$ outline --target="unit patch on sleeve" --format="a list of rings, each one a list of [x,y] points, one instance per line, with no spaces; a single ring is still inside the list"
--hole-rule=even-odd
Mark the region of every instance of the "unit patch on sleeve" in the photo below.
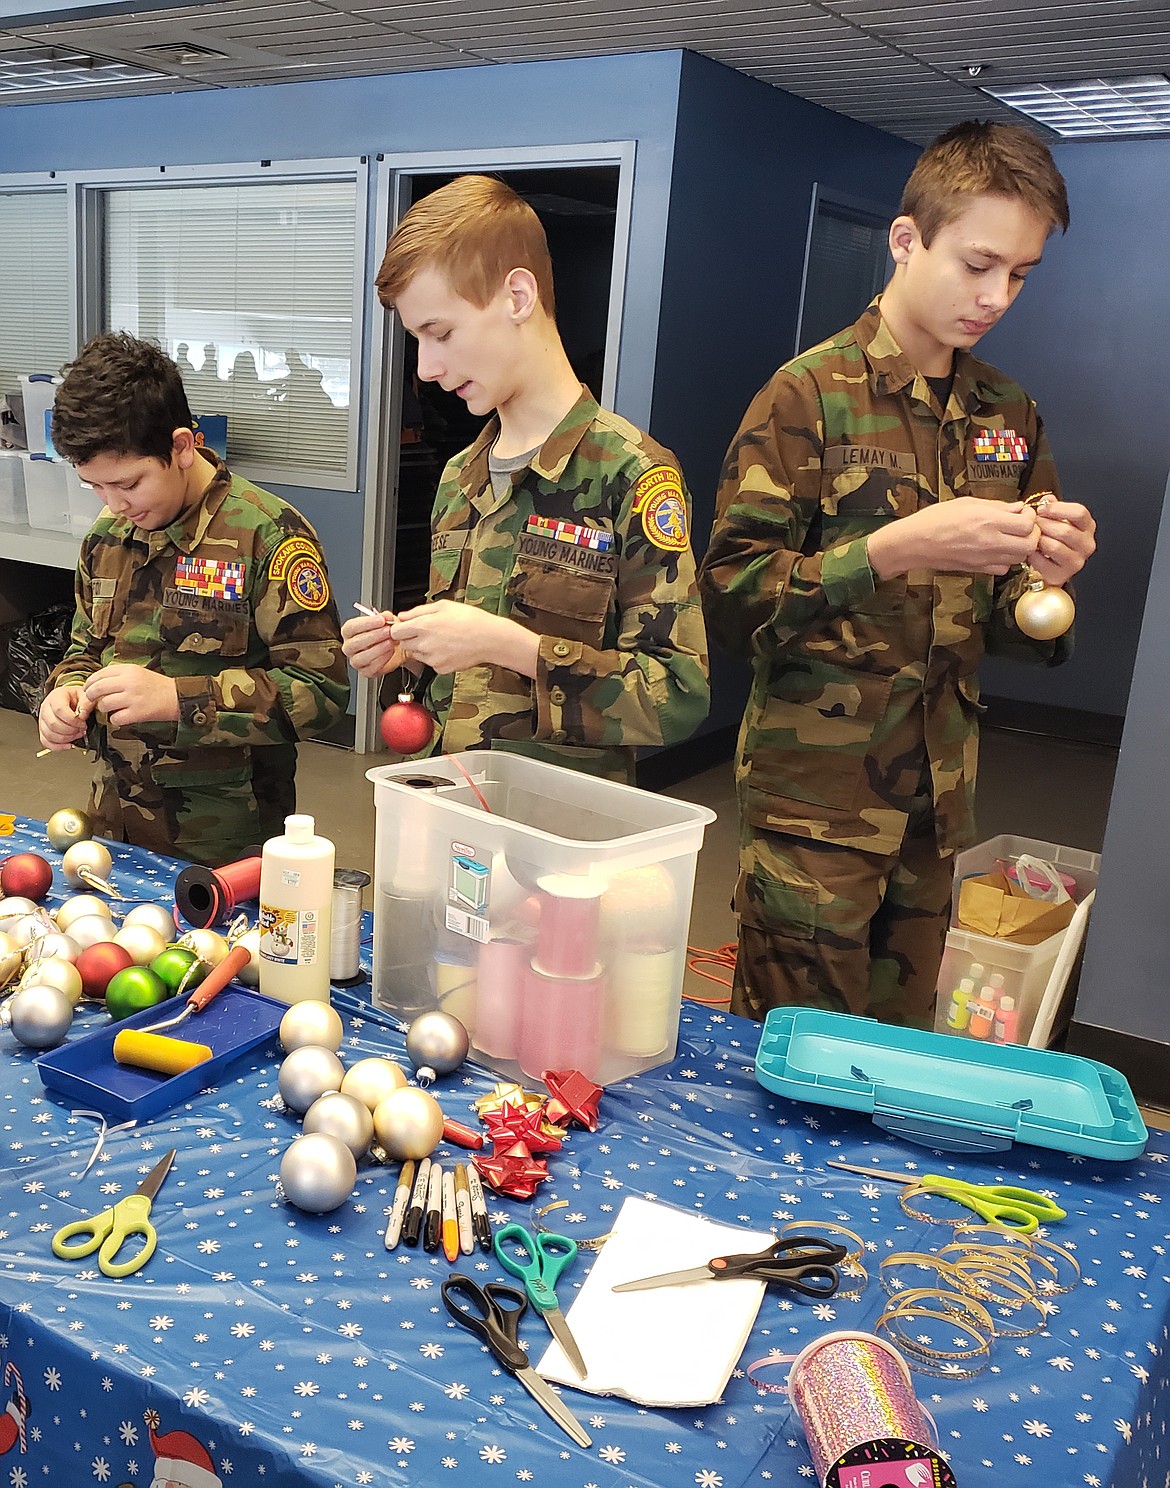
[[[309,556],[320,562],[320,554],[316,545],[306,537],[292,537],[281,542],[272,554],[269,564],[268,576],[271,581],[278,581],[285,578],[294,559],[301,555]]]
[[[298,554],[289,565],[287,579],[288,592],[303,609],[316,612],[322,609],[329,601],[330,591],[321,561],[316,555]]]
[[[983,428],[975,430],[973,436],[975,457],[977,462],[1022,463],[1028,459],[1028,449],[1026,440],[1011,429],[999,429]]]
[[[235,601],[243,598],[245,575],[245,562],[241,560],[227,560],[195,555],[182,555],[177,561],[175,583],[179,592],[195,597]]]
[[[656,466],[642,475],[634,486],[633,512],[640,513],[643,531],[648,541],[658,548],[671,551],[681,551],[687,548],[689,540],[686,501],[682,491],[680,474],[670,466]]]

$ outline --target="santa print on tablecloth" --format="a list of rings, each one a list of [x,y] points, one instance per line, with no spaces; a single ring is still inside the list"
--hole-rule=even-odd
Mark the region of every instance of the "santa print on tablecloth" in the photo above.
[[[25,1426],[30,1410],[29,1401],[24,1391],[23,1382],[15,1365],[10,1360],[4,1367],[4,1387],[12,1386],[12,1396],[0,1417],[0,1456],[4,1455],[18,1445],[21,1453],[27,1450]]]
[[[152,1410],[145,1413],[144,1419],[149,1431],[151,1447],[155,1455],[154,1474],[150,1488],[222,1488],[221,1479],[215,1472],[214,1465],[206,1448],[191,1434],[179,1430],[158,1434],[159,1415]]]

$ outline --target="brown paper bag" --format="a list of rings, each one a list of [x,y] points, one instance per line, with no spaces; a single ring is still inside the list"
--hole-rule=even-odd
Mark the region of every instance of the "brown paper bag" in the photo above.
[[[962,880],[959,893],[958,920],[961,928],[991,937],[1007,939],[1020,944],[1036,944],[1060,932],[1070,923],[1076,907],[1072,899],[1057,905],[1029,897],[1022,888],[998,871]]]

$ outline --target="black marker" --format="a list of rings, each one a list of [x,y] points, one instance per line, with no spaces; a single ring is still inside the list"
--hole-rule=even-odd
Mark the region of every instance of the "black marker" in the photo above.
[[[430,1158],[423,1158],[417,1169],[408,1209],[401,1231],[401,1240],[411,1246],[417,1245],[421,1234],[428,1186],[428,1179],[431,1162]]]
[[[431,1162],[428,1178],[427,1197],[422,1240],[424,1251],[435,1251],[440,1243],[442,1231],[442,1184],[443,1170],[439,1163]]]
[[[471,1201],[472,1222],[475,1235],[482,1249],[488,1251],[492,1249],[492,1232],[487,1210],[486,1201],[480,1176],[473,1163],[469,1163],[466,1168]]]

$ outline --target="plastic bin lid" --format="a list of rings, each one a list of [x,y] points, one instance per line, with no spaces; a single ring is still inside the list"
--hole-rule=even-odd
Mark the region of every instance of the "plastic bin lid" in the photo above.
[[[1018,1142],[1117,1161],[1134,1158],[1144,1150],[1148,1134],[1126,1079],[1111,1067],[1079,1056],[1016,1045],[992,1046],[925,1031],[877,1024],[873,1020],[807,1008],[778,1008],[767,1015],[756,1060],[756,1078],[762,1086],[793,1099],[870,1112],[877,1126],[937,1150],[1000,1151]]]

